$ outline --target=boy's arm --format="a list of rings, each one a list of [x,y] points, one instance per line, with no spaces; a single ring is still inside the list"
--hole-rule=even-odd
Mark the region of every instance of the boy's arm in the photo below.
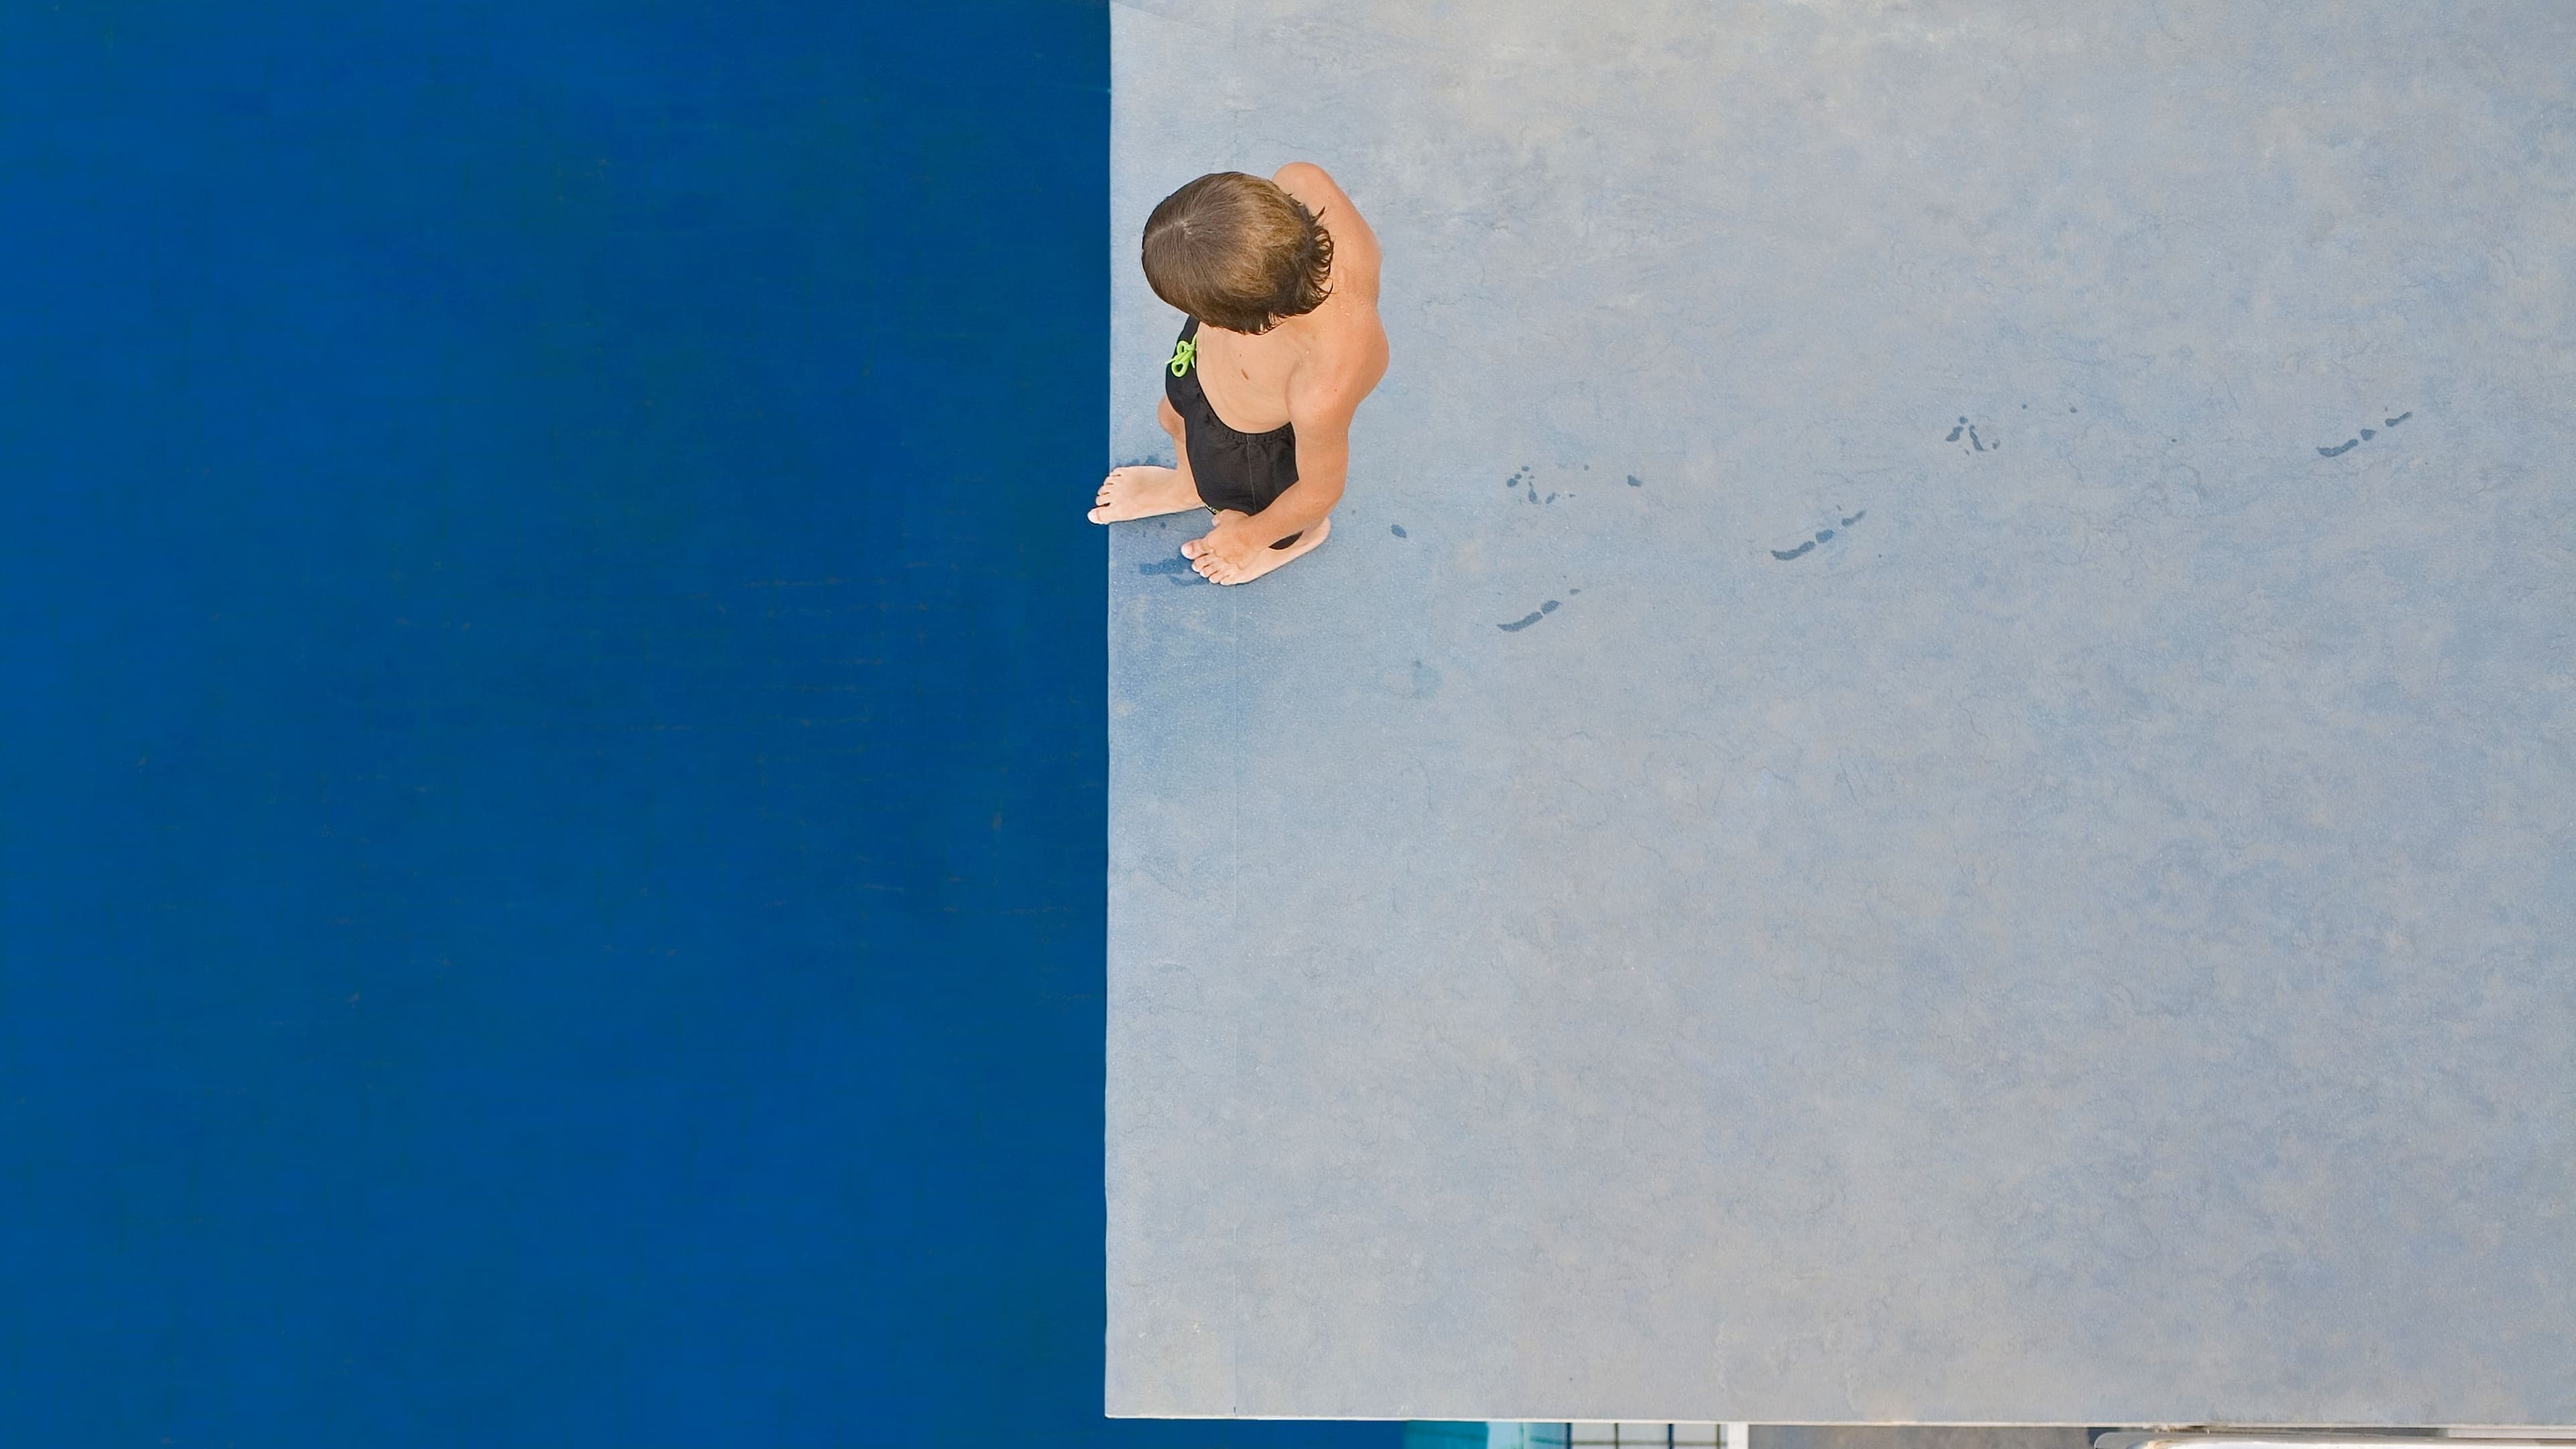
[[[1290,389],[1289,420],[1295,431],[1295,455],[1300,477],[1265,509],[1242,522],[1255,542],[1263,548],[1313,526],[1327,515],[1343,495],[1349,460],[1349,426],[1367,389],[1351,385],[1350,380],[1327,377]]]

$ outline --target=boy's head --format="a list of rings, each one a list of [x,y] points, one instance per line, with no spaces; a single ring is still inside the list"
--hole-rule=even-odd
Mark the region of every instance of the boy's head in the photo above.
[[[1267,331],[1279,321],[1311,312],[1326,299],[1333,242],[1315,214],[1271,181],[1238,171],[1205,175],[1181,187],[1155,208],[1144,229],[1141,260],[1150,286],[1163,301],[1207,324],[1252,335]]]

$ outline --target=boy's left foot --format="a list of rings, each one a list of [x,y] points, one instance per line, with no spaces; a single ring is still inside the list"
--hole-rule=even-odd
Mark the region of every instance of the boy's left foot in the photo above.
[[[1234,578],[1217,582],[1240,584],[1249,582],[1310,551],[1324,541],[1329,531],[1329,515],[1303,532],[1296,543],[1285,549],[1266,548],[1259,551],[1259,557]],[[1194,561],[1194,568],[1204,576],[1209,565],[1207,561]]]

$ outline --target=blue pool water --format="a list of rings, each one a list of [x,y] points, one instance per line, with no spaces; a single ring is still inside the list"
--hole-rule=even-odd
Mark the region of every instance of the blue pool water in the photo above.
[[[1100,4],[302,3],[142,4],[0,8],[0,168],[10,179],[0,457],[0,1442],[30,1445],[1394,1445],[1399,1426],[1113,1422],[1102,1419],[1103,537],[1082,515],[1105,458],[1107,15]]]

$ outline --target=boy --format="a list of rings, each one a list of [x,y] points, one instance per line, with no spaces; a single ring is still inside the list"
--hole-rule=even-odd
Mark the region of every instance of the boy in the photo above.
[[[1247,582],[1317,547],[1329,533],[1328,513],[1342,494],[1348,463],[1348,426],[1357,406],[1385,375],[1389,348],[1377,311],[1381,254],[1374,234],[1330,176],[1312,163],[1291,162],[1267,181],[1241,172],[1213,173],[1181,187],[1154,210],[1143,233],[1143,266],[1156,296],[1189,315],[1163,374],[1162,425],[1175,441],[1177,467],[1133,466],[1111,470],[1088,517],[1100,524],[1206,507],[1215,521],[1210,533],[1181,545],[1197,572],[1219,585]]]

